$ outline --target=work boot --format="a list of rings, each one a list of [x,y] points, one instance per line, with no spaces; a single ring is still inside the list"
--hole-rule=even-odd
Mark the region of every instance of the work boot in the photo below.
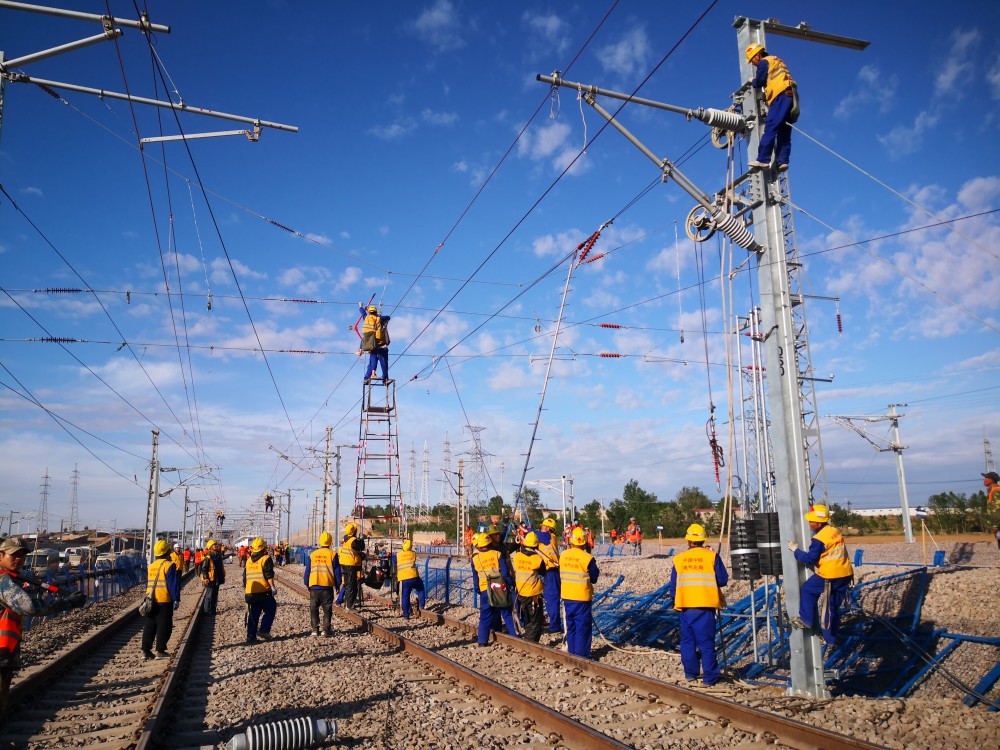
[[[779,165],[778,166],[778,171],[781,172],[787,172],[789,168],[789,164],[781,164]]]
[[[170,659],[170,654],[165,651],[156,651],[155,656],[156,659]]]
[[[318,637],[320,636],[320,632],[318,629],[314,631],[310,634],[314,637]]]
[[[761,169],[769,168],[769,164],[761,161],[754,160],[748,162],[748,166],[752,168]]]
[[[155,657],[152,651],[145,650],[141,653],[143,653],[144,660],[153,660]]]
[[[810,628],[799,616],[795,616],[789,619],[790,624],[793,628],[798,629],[805,630]]]

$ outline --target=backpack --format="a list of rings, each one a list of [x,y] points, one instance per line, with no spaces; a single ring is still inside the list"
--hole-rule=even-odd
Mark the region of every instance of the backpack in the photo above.
[[[381,347],[388,346],[390,342],[390,339],[388,329],[388,318],[379,315],[375,327],[375,341],[377,346]]]

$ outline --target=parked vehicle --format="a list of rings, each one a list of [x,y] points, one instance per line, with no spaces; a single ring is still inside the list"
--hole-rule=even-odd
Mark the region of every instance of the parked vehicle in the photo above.
[[[74,567],[89,567],[93,562],[95,555],[95,550],[91,547],[70,547],[65,550],[67,562]]]
[[[33,576],[43,578],[50,574],[55,577],[60,571],[60,554],[57,549],[41,548],[37,550],[29,553],[26,557],[24,568],[30,571]]]

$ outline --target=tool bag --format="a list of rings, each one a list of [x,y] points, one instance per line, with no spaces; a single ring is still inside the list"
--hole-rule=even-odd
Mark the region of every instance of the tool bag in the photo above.
[[[511,607],[511,598],[506,581],[499,575],[487,575],[487,593],[490,606],[503,609]]]

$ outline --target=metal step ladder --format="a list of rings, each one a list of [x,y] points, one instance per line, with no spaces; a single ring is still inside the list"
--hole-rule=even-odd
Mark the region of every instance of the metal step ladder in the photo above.
[[[401,485],[401,476],[398,444],[396,386],[395,379],[383,380],[375,378],[364,382],[360,413],[355,498],[353,515],[357,518],[360,532],[364,533],[364,515],[366,506],[383,506],[387,514],[398,518],[400,536],[406,534],[406,522]]]

